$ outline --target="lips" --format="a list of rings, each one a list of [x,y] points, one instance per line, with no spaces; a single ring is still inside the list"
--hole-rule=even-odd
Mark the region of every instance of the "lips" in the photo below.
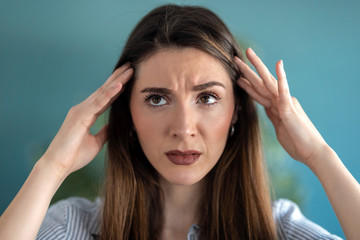
[[[198,151],[194,150],[181,151],[179,150],[172,150],[165,153],[168,158],[173,164],[178,165],[189,165],[193,164],[198,161],[198,160],[202,153]]]

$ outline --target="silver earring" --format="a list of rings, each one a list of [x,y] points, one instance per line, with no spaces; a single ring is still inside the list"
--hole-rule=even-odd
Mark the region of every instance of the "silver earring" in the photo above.
[[[235,130],[234,125],[232,125],[230,133],[230,136],[233,136]]]

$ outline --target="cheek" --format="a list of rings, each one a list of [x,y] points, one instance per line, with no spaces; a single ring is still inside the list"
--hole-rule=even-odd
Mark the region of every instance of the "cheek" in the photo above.
[[[229,132],[229,128],[231,123],[233,112],[233,104],[229,103],[218,107],[215,111],[210,111],[206,114],[203,114],[203,120],[199,125],[199,127],[201,138],[206,147],[206,155],[204,156],[207,162],[204,162],[205,166],[202,166],[201,171],[203,171],[203,174],[206,174],[213,168],[220,158],[225,148],[228,137]]]
[[[134,121],[135,129],[139,138],[140,142],[141,142],[154,145],[155,143],[152,142],[159,140],[159,135],[163,132],[162,128],[164,124],[160,124],[163,122],[163,119],[156,118],[156,117],[143,114],[140,113]]]
[[[149,154],[151,155],[155,154],[156,150],[156,146],[160,146],[163,139],[161,135],[163,131],[164,124],[163,123],[164,119],[162,119],[153,114],[148,114],[146,110],[135,105],[131,107],[131,113],[134,125],[135,130],[137,134],[139,142],[146,156],[149,158]]]
[[[218,120],[211,129],[212,139],[214,139],[215,142],[224,139],[222,140],[226,140],[227,135],[228,135],[230,123],[230,119],[225,117],[223,118]]]
[[[233,114],[229,114],[226,112],[222,113],[224,114],[219,115],[215,118],[208,122],[209,123],[206,127],[206,133],[203,134],[205,142],[206,142],[209,153],[213,156],[214,159],[218,159],[221,155],[222,154],[226,144],[229,132],[229,128],[231,123],[232,115]]]
[[[203,117],[204,121],[200,124],[203,125],[203,130],[207,133],[203,134],[206,135],[207,139],[211,140],[214,142],[216,142],[220,140],[226,140],[231,122],[233,113],[233,105],[228,103],[225,107],[221,107],[215,111],[212,112],[208,114],[205,114],[204,119]]]

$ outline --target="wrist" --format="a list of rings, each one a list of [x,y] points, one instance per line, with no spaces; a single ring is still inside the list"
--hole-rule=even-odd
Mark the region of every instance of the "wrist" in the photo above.
[[[15,197],[1,217],[0,238],[13,239],[35,239],[50,203],[54,195],[66,176],[66,175],[52,166],[50,160],[43,157],[37,161],[25,182]]]
[[[34,167],[34,171],[39,172],[41,175],[46,176],[46,180],[47,179],[55,184],[55,186],[60,186],[61,184],[69,174],[65,169],[59,166],[56,166],[44,155],[37,161]]]
[[[317,154],[312,157],[306,164],[311,171],[316,175],[318,174],[319,170],[326,168],[327,165],[331,164],[334,160],[334,159],[338,158],[336,153],[334,151],[329,145],[325,144],[322,146],[321,146],[317,152]]]

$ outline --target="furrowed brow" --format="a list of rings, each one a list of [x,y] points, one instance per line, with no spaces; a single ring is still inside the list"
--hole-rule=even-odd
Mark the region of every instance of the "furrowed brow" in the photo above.
[[[141,91],[141,93],[149,92],[153,93],[157,93],[166,95],[171,94],[171,90],[166,88],[162,88],[150,87],[151,88],[146,88]]]
[[[193,91],[200,91],[204,90],[213,86],[219,86],[224,88],[225,90],[225,86],[222,83],[214,81],[210,81],[212,82],[208,82],[203,84],[197,85],[193,87]]]
[[[194,86],[192,90],[195,91],[201,91],[214,86],[219,86],[224,88],[225,90],[225,86],[222,83],[214,81],[213,81]],[[150,87],[142,90],[141,93],[149,92],[153,93],[157,93],[167,95],[171,94],[173,92],[169,89],[165,88]]]

